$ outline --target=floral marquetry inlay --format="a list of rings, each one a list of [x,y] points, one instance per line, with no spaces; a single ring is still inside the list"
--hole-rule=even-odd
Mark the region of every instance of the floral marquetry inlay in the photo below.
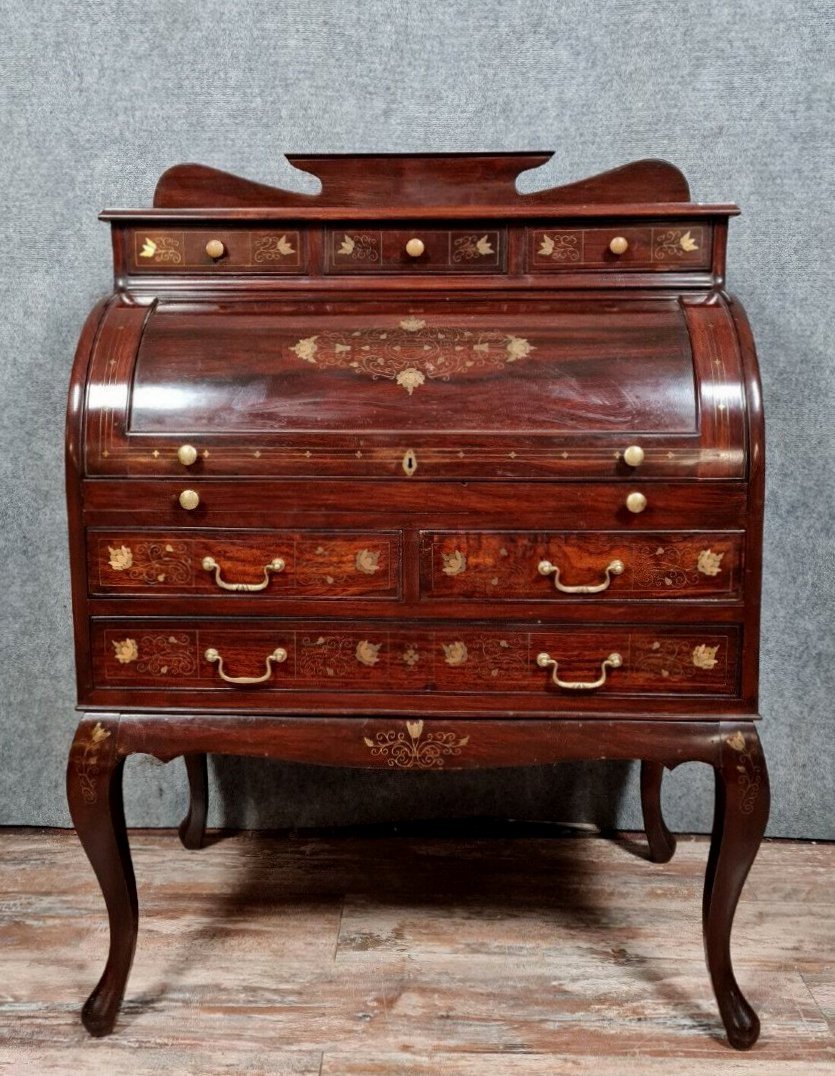
[[[158,236],[154,238],[145,236],[137,257],[157,263],[180,264],[183,260],[182,242],[179,236]]]
[[[265,236],[257,238],[253,244],[253,261],[258,264],[277,261],[296,253],[296,249],[285,233],[280,236]]]
[[[410,395],[428,380],[449,381],[452,377],[473,371],[496,370],[527,357],[535,348],[526,338],[494,331],[479,332],[452,327],[431,327],[402,320],[397,328],[330,331],[299,339],[289,350],[302,360],[322,368],[342,368],[375,380],[380,378],[393,381]]]
[[[467,570],[467,556],[460,550],[457,549],[449,553],[442,553],[443,567],[443,573],[448,576],[456,576]]]
[[[452,732],[429,732],[424,734],[424,721],[407,721],[405,731],[395,729],[379,732],[372,738],[366,736],[362,738],[374,758],[384,759],[390,768],[431,770],[443,768],[446,758],[458,756],[469,741],[469,736],[461,737]]]
[[[96,722],[75,760],[75,771],[78,777],[82,799],[89,805],[96,804],[98,797],[98,784],[97,779],[100,773],[100,757],[99,753],[105,743],[111,736],[111,732],[103,726],[100,722]]]
[[[346,257],[356,261],[362,261],[377,262],[380,257],[380,241],[378,236],[362,233],[345,234],[334,251],[337,256]]]
[[[381,551],[374,551],[367,549],[362,549],[356,554],[355,561],[356,569],[363,574],[372,575],[380,570],[380,563]]]
[[[378,643],[373,643],[368,640],[362,640],[357,643],[355,653],[356,659],[362,664],[368,666],[373,666],[377,664],[379,660],[379,654],[382,644]]]
[[[713,669],[718,663],[716,656],[719,648],[718,646],[710,646],[702,644],[695,647],[692,652],[692,662],[695,667],[702,669]]]
[[[468,660],[468,650],[466,644],[460,640],[449,644],[442,644],[446,664],[452,667],[457,667],[463,665]]]
[[[464,261],[471,261],[481,257],[494,255],[495,251],[487,235],[479,237],[475,234],[459,237],[454,240],[452,258],[453,263],[458,263]]]
[[[536,255],[541,258],[548,258],[557,262],[578,262],[581,257],[581,235],[576,232],[543,234]]]
[[[706,576],[715,577],[721,572],[721,562],[725,553],[714,553],[710,548],[699,552],[697,564],[697,570]]]
[[[138,659],[138,647],[136,641],[132,638],[127,638],[123,640],[114,640],[112,644],[116,661],[122,664],[130,664]]]
[[[743,814],[750,814],[753,810],[761,788],[763,774],[761,765],[757,759],[751,745],[739,730],[726,738],[726,743],[739,757],[735,767],[738,775],[737,782],[740,792],[740,809]]]
[[[701,229],[664,229],[653,232],[653,259],[659,261],[671,258],[680,258],[700,250]]]
[[[112,547],[108,546],[109,558],[109,563],[111,568],[116,571],[123,571],[129,569],[133,563],[133,557],[131,549],[127,546],[123,545],[118,547]]]
[[[124,576],[118,580],[108,580],[103,576],[102,581],[114,585],[129,585],[134,582],[149,586],[174,586],[191,585],[193,581],[193,569],[190,544],[186,542],[167,542],[154,540],[114,546],[107,544],[107,562],[111,570]]]

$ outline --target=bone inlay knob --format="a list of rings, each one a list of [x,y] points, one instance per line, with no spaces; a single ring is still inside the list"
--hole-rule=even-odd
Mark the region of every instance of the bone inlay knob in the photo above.
[[[199,494],[195,491],[190,489],[186,489],[181,492],[179,496],[179,503],[182,508],[190,511],[196,509],[200,502]]]
[[[421,256],[425,250],[425,245],[423,241],[417,237],[413,237],[408,240],[405,247],[407,254],[415,258]]]
[[[197,459],[197,451],[195,447],[189,444],[182,444],[177,451],[177,457],[179,462],[185,466],[191,466]]]
[[[211,258],[216,260],[223,256],[225,249],[224,244],[219,240],[213,239],[207,242],[205,249],[206,254]]]
[[[619,256],[626,252],[629,245],[627,239],[622,236],[617,236],[612,238],[609,244],[609,248],[612,253]]]
[[[644,494],[637,492],[630,492],[626,499],[626,506],[629,511],[636,514],[644,511],[647,506],[647,499]]]
[[[630,445],[624,450],[623,457],[626,464],[631,467],[637,467],[644,461],[645,455],[644,451],[639,445]]]

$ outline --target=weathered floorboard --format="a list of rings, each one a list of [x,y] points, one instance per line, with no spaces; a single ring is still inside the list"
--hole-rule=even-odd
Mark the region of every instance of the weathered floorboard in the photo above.
[[[763,847],[740,905],[733,943],[739,978],[762,1014],[763,1034],[752,1054],[741,1059],[725,1041],[702,956],[698,912],[707,843],[684,838],[671,864],[650,864],[630,851],[640,840],[342,835],[287,837],[242,836],[216,841],[198,853],[183,851],[174,834],[138,832],[132,836],[140,898],[140,943],[122,1014],[110,1039],[90,1040],[79,1021],[79,1006],[101,969],[108,942],[100,893],[73,833],[4,830],[0,835],[0,935],[4,972],[0,984],[0,1071],[43,1073],[264,1073],[293,1076],[457,1076],[536,1076],[547,1073],[642,1074],[685,1073],[815,1074],[834,1071],[835,921],[831,884],[835,846],[768,842]]]

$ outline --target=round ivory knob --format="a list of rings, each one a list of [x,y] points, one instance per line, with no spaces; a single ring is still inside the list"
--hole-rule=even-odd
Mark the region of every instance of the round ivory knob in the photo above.
[[[187,466],[194,464],[197,459],[197,451],[195,447],[189,444],[182,444],[177,451],[177,456],[178,460],[182,465]]]
[[[224,243],[217,239],[212,239],[207,242],[205,249],[206,254],[211,258],[216,260],[223,256],[225,252]]]
[[[195,491],[190,489],[186,489],[181,492],[179,496],[179,503],[182,508],[190,511],[196,509],[200,502],[199,494]]]
[[[617,236],[612,238],[609,244],[609,250],[614,254],[619,256],[626,252],[629,246],[628,241],[624,236]]]
[[[408,255],[414,258],[420,257],[425,252],[425,245],[423,241],[416,237],[412,237],[407,242],[405,248]]]
[[[626,499],[626,506],[629,511],[636,514],[644,511],[647,506],[647,499],[644,494],[637,492],[630,492]]]
[[[645,455],[644,451],[639,445],[630,445],[624,450],[623,457],[626,464],[631,467],[637,467],[644,461]]]

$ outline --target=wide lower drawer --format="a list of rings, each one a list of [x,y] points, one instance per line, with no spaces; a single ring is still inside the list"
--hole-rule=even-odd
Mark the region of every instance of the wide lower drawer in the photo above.
[[[150,531],[130,530],[88,530],[87,540],[89,593],[95,594],[247,594],[263,592],[265,596],[322,599],[346,597],[398,598],[400,593],[401,538],[398,533],[299,531]]]
[[[435,532],[422,534],[422,593],[429,598],[462,598],[500,601],[577,599],[582,601],[673,598],[738,598],[741,592],[743,532],[641,532],[566,533],[520,532]]]
[[[91,635],[94,684],[101,688],[121,686],[218,691],[234,694],[238,690],[374,693],[390,695],[395,706],[397,693],[561,696],[690,695],[732,696],[737,691],[740,639],[736,626],[675,628],[618,625],[575,628],[529,629],[521,625],[497,629],[454,622],[429,627],[403,624],[278,621],[168,621],[150,620],[94,620]]]

